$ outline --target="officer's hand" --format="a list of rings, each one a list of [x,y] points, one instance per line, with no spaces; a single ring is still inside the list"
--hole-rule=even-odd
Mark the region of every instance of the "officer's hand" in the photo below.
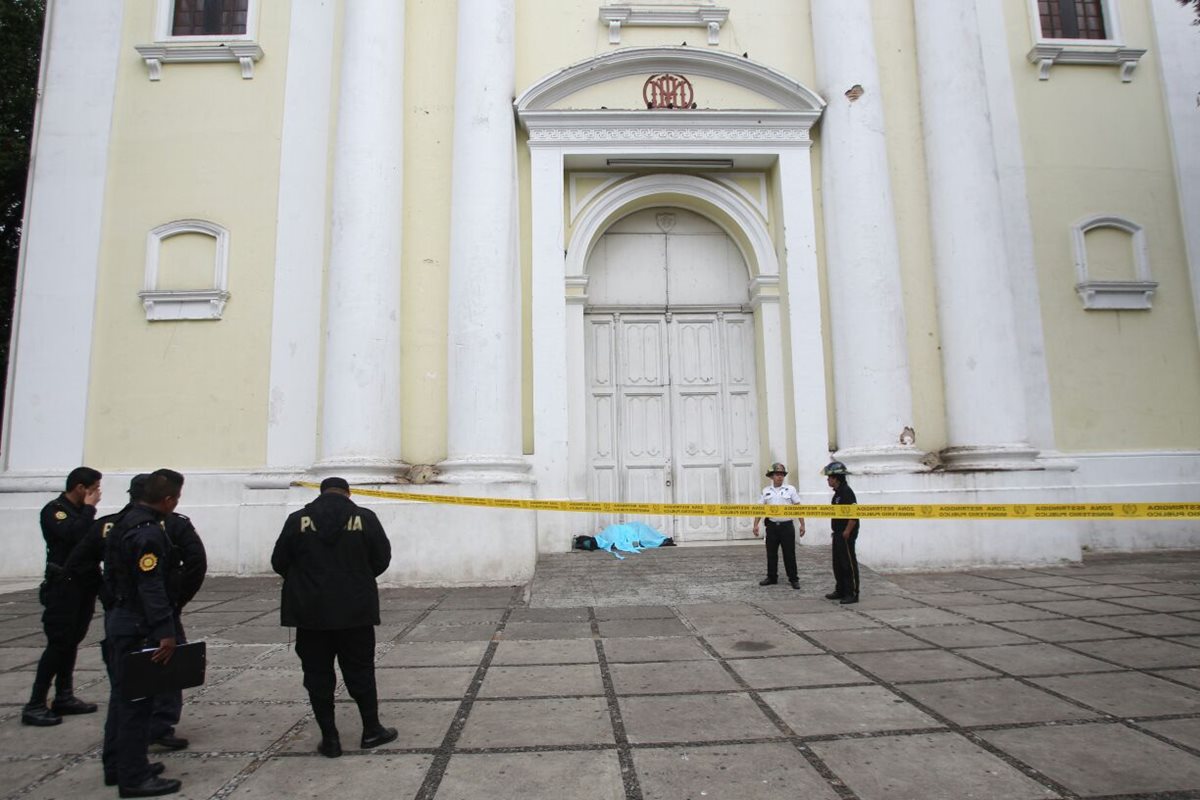
[[[167,637],[160,640],[159,647],[151,657],[152,661],[163,665],[167,664],[172,656],[176,646],[176,639],[173,637]]]
[[[845,541],[849,541],[850,537],[850,533],[848,530],[842,532],[842,537]]]
[[[759,527],[758,523],[755,523],[752,528],[752,532],[755,537],[759,537]]]
[[[85,494],[84,501],[85,505],[97,506],[102,495],[100,486],[97,484],[95,488],[87,490]]]
[[[802,525],[798,530],[800,538],[803,538],[805,534],[805,529]]]

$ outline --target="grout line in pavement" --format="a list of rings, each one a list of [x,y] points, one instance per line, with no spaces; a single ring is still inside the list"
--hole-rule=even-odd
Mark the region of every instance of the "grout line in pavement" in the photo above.
[[[588,615],[606,702],[617,750],[626,800],[642,800],[643,796],[630,745],[603,641],[600,635],[599,623],[593,606],[588,606]]]

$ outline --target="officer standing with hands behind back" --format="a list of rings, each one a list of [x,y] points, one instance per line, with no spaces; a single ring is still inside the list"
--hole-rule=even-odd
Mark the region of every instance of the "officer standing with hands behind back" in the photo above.
[[[339,476],[322,480],[319,497],[288,517],[277,540],[271,559],[273,569],[284,578],[281,605],[281,625],[296,628],[296,649],[303,671],[303,680],[322,737],[317,752],[332,759],[343,755],[335,718],[335,657],[339,663],[348,692],[357,704],[362,722],[361,748],[368,749],[397,739],[397,730],[380,724],[374,664],[375,626],[380,623],[377,577],[387,569],[391,558],[390,543],[375,513],[352,502],[348,482]]]

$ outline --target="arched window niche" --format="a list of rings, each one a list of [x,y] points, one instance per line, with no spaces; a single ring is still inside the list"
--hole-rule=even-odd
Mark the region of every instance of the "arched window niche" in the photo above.
[[[1075,287],[1086,310],[1149,310],[1158,283],[1151,279],[1145,232],[1141,225],[1116,215],[1096,215],[1081,220],[1072,227],[1072,234],[1077,282]]]
[[[229,234],[223,226],[204,220],[186,219],[169,222],[150,231],[147,238],[144,288],[138,294],[143,304],[148,321],[195,320],[220,320],[228,297],[228,268]]]

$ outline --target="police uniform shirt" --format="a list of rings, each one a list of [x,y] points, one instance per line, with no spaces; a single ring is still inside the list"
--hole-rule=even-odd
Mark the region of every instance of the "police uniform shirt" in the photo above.
[[[106,579],[112,578],[109,588],[117,605],[109,619],[109,634],[116,635],[146,632],[151,642],[175,636],[174,610],[169,600],[167,590],[170,568],[170,551],[160,515],[145,507],[135,506],[109,534],[106,540],[106,556],[112,555],[114,563],[106,563]]]
[[[835,491],[830,504],[837,505],[856,504],[857,500],[854,491],[847,485],[843,482]],[[850,521],[847,519],[831,519],[831,525],[833,533],[842,533],[845,529]],[[860,523],[855,529],[856,534],[860,526]]]
[[[776,487],[772,484],[764,488],[760,500],[760,505],[791,505],[800,504],[800,498],[798,492],[794,486],[787,484]],[[778,523],[793,521],[793,517],[766,517],[767,521]]]
[[[96,510],[95,506],[84,504],[76,506],[69,501],[63,493],[43,507],[40,518],[41,528],[46,545],[47,563],[60,567],[64,566],[71,551],[86,535],[95,518]]]

